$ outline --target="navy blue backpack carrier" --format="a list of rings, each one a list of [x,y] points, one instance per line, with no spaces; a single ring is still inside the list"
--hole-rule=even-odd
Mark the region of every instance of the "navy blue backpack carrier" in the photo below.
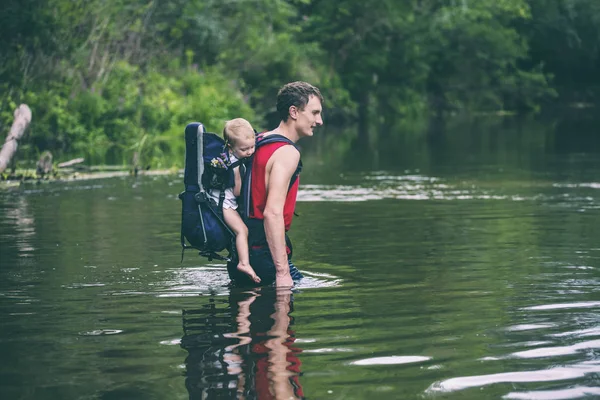
[[[187,125],[185,129],[185,139],[186,145],[184,179],[185,190],[178,196],[182,201],[182,210],[181,233],[182,257],[185,249],[195,249],[210,260],[217,259],[229,261],[235,250],[233,233],[224,222],[222,207],[226,189],[234,186],[233,168],[242,163],[238,161],[232,164],[227,163],[227,150],[223,138],[213,133],[206,132],[203,124],[195,122]],[[219,203],[209,197],[207,192],[212,189],[220,190]],[[228,257],[224,257],[217,253],[227,249],[229,253]],[[185,239],[190,243],[187,245]]]
[[[234,186],[234,168],[240,165],[240,171],[243,183],[238,208],[243,220],[248,223],[248,215],[250,204],[251,173],[252,157],[232,163],[228,162],[226,145],[224,139],[213,133],[206,132],[203,124],[196,122],[187,125],[185,129],[186,150],[185,155],[184,181],[185,189],[179,196],[182,201],[181,239],[182,253],[182,261],[185,249],[195,249],[210,260],[215,259],[228,261],[236,257],[235,250],[235,236],[224,222],[222,207],[225,195],[225,190]],[[270,135],[264,138],[258,135],[256,144],[256,148],[273,142],[284,142],[296,146],[293,142],[280,135]],[[208,196],[208,190],[219,190],[219,202]],[[301,162],[289,186],[296,180],[301,168]],[[226,249],[229,254],[225,257],[218,253]]]

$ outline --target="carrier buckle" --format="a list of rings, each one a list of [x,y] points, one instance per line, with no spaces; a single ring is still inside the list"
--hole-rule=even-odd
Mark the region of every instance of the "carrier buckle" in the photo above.
[[[197,203],[204,203],[206,202],[208,198],[206,192],[202,191],[200,191],[194,195],[194,197]]]
[[[232,260],[228,257],[225,257],[221,255],[211,251],[200,251],[199,254],[200,256],[207,257],[208,261],[212,261],[214,259],[228,262]]]

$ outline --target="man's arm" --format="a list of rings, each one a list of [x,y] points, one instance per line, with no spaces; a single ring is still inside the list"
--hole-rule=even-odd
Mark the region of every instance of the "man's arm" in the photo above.
[[[268,370],[270,374],[269,378],[270,388],[276,399],[291,399],[295,400],[299,399],[295,392],[295,387],[291,382],[291,377],[295,374],[288,369],[290,362],[287,355],[293,355],[290,346],[285,344],[290,337],[288,330],[290,324],[291,294],[289,289],[279,290],[278,288],[274,305],[275,311],[271,316],[274,322],[272,328],[266,333],[270,338],[265,343],[265,347],[269,348],[268,355],[269,366]]]
[[[276,270],[276,285],[292,287],[293,283],[290,274],[285,239],[285,229],[283,212],[290,182],[293,175],[296,170],[300,157],[299,151],[292,146],[287,145],[281,147],[275,151],[271,157],[272,164],[267,170],[267,196],[265,208],[263,213],[264,217],[264,226],[266,237]]]

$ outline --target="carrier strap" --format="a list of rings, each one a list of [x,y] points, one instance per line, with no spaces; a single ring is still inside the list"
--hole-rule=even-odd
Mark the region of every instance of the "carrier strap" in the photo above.
[[[246,158],[242,158],[244,159],[239,159],[236,161],[230,164],[228,168],[231,169],[235,168],[241,165],[245,162]]]
[[[222,216],[223,214],[223,207],[225,196],[225,188],[221,188],[219,194],[219,201],[217,206],[217,210]],[[224,215],[223,218],[224,220]]]
[[[265,137],[261,135],[260,139],[256,145],[257,148],[263,145],[278,142],[283,142],[287,144],[292,145],[296,150],[300,151],[296,143],[295,143],[288,138],[282,135],[278,134],[272,134]],[[297,179],[299,175],[302,170],[303,165],[300,159],[297,167],[292,177],[289,185],[288,190],[289,191]]]
[[[201,206],[200,207],[200,202],[207,200],[207,196],[203,187],[202,181],[202,177],[204,170],[204,159],[203,157],[204,145],[203,141],[204,137],[204,132],[205,130],[203,124],[199,123],[197,130],[197,157],[198,173],[197,175],[199,191],[196,196],[196,200],[198,204],[198,210],[202,228],[204,240],[204,245],[206,245],[208,239],[206,233]]]

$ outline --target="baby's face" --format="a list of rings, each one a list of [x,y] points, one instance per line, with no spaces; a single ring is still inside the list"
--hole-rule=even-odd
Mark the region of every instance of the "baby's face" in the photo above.
[[[232,144],[231,148],[232,152],[238,159],[250,157],[254,153],[255,149],[255,141],[254,137],[250,136],[239,138]]]

